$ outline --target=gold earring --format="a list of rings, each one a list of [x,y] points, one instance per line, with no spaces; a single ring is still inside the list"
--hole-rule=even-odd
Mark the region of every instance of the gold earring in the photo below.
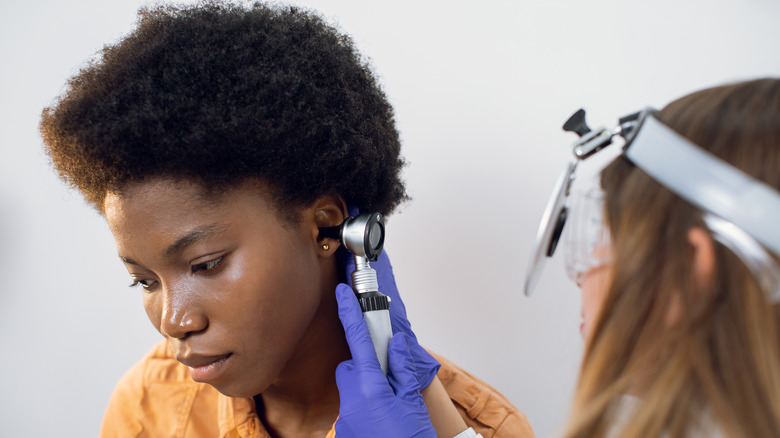
[[[322,248],[324,251],[328,251],[329,250],[329,246],[328,244],[324,244],[323,243]]]

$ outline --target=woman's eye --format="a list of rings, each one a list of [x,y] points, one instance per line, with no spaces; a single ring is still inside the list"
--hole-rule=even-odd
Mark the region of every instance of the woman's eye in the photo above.
[[[223,260],[223,256],[218,258],[207,262],[192,265],[191,270],[192,274],[197,272],[200,271],[208,272],[213,270],[219,266]]]
[[[156,284],[156,280],[134,280],[130,285],[130,287],[135,287],[140,286],[147,291],[152,289]]]

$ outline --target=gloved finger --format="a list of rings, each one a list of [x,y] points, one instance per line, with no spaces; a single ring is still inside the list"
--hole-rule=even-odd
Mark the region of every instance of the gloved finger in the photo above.
[[[420,385],[416,373],[416,366],[403,333],[398,333],[391,338],[388,348],[388,354],[389,368],[388,379],[397,397],[407,400],[411,400],[420,396]]]
[[[371,263],[372,268],[376,271],[378,284],[381,292],[390,297],[391,301],[391,319],[393,319],[395,331],[406,331],[410,326],[407,317],[405,306],[402,300],[395,281],[393,270],[387,251],[383,251],[379,256],[376,262]],[[411,330],[408,330],[407,336],[411,334]]]
[[[407,345],[414,359],[417,370],[417,376],[420,388],[427,388],[437,373],[440,367],[438,361],[419,345],[417,338],[407,317],[405,307],[395,283],[389,256],[384,251],[373,265],[377,272],[380,290],[390,297],[389,311],[393,333],[403,333],[406,338]]]
[[[357,367],[366,367],[366,369],[371,369],[375,368],[381,371],[374,346],[359,303],[351,288],[344,284],[338,284],[336,288],[336,296],[338,304],[338,309],[339,317],[344,328],[346,337],[353,359]]]

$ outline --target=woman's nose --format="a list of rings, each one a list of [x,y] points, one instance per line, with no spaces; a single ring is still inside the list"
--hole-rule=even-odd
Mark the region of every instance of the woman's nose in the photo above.
[[[164,300],[162,304],[162,311],[160,317],[160,331],[164,336],[172,338],[181,339],[198,332],[205,330],[208,325],[208,319],[204,311],[200,308],[196,295],[180,288],[172,287],[164,291]]]

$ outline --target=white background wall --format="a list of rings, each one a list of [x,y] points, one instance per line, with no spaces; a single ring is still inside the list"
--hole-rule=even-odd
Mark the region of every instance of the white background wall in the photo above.
[[[572,137],[559,129],[568,115],[581,106],[588,108],[591,125],[613,123],[616,118],[647,105],[659,106],[689,91],[722,82],[780,73],[780,4],[777,0],[533,1],[413,1],[301,0],[296,4],[315,8],[353,37],[362,53],[369,56],[394,107],[409,165],[404,174],[414,201],[390,218],[387,246],[418,337],[426,344],[498,388],[527,415],[539,436],[552,436],[565,418],[582,348],[579,336],[579,294],[566,278],[559,259],[549,264],[535,297],[523,298],[521,286],[538,220],[551,187],[567,158]],[[131,30],[140,0],[45,0],[30,2],[1,0],[0,7],[0,309],[0,436],[95,437],[113,384],[159,337],[143,313],[139,292],[126,287],[130,279],[116,256],[113,241],[101,217],[57,180],[44,158],[37,129],[40,110],[62,91],[65,81],[97,50]]]

